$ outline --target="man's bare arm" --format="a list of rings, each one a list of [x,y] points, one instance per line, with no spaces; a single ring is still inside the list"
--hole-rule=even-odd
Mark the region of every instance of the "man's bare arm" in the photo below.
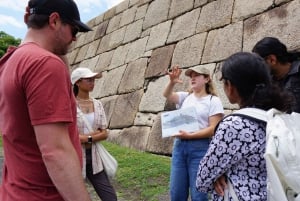
[[[89,196],[84,184],[83,179],[81,172],[81,168],[78,156],[72,143],[69,137],[67,124],[63,123],[54,123],[52,124],[38,125],[34,127],[35,132],[38,145],[42,154],[43,160],[46,166],[48,172],[54,184],[62,196],[66,201],[90,201]]]

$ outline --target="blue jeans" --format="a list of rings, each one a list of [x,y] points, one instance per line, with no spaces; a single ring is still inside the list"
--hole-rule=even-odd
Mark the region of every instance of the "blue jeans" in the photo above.
[[[190,192],[192,201],[208,201],[207,193],[198,192],[196,189],[196,180],[199,163],[202,158],[205,154],[208,149],[209,143],[209,139],[184,140],[179,139],[175,138],[174,142],[172,156],[171,172],[170,181],[170,189],[171,201],[187,201]]]

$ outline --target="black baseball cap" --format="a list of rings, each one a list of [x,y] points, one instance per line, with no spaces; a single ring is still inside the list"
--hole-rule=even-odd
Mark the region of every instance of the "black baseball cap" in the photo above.
[[[80,32],[87,32],[92,30],[92,29],[82,22],[81,22],[78,8],[74,0],[30,0],[28,3],[29,11],[30,15],[33,14],[50,15],[51,13],[56,12],[62,17],[60,18],[67,20],[67,21],[72,23],[78,27]]]

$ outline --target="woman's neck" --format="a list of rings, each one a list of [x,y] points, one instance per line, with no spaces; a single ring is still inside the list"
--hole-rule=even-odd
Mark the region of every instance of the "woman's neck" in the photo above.
[[[199,98],[204,97],[208,95],[206,91],[205,90],[201,90],[199,91],[195,91],[193,92],[195,96]]]
[[[90,96],[89,98],[89,93],[85,93],[79,92],[77,96],[76,97],[77,100],[84,101],[91,100]]]

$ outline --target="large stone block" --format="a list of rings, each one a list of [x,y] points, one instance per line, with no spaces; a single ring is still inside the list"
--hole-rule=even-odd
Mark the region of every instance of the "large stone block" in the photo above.
[[[149,37],[144,37],[144,38],[137,40],[130,44],[129,50],[126,58],[125,63],[127,63],[135,60],[142,57],[144,54],[148,38]]]
[[[99,55],[98,63],[96,65],[95,71],[100,72],[107,70],[108,70],[109,66],[111,62],[114,51],[115,50],[111,50],[113,51],[105,52]]]
[[[115,49],[114,53],[112,57],[111,63],[109,67],[109,70],[122,65],[125,64],[126,57],[128,53],[130,46],[130,44],[126,44],[128,45],[120,46],[116,49]]]
[[[103,108],[104,108],[107,120],[108,126],[109,126],[111,118],[112,118],[112,116],[114,109],[117,99],[118,95],[114,95],[116,96],[112,96],[106,97],[101,99],[102,105],[103,103]]]
[[[201,64],[213,62],[220,61],[226,58],[232,54],[234,53],[242,50],[242,43],[243,23],[241,22],[237,22],[239,23],[231,24],[221,29],[219,29],[213,30],[209,32],[202,59]]]
[[[120,85],[118,89],[118,93],[127,93],[135,91],[143,88],[144,82],[145,82],[144,77],[145,71],[147,67],[147,58],[142,58],[128,64],[124,74],[121,81]]]
[[[131,24],[129,24],[126,28],[126,30],[124,38],[123,43],[127,43],[135,40],[139,38],[140,38],[142,31],[143,20],[139,20]]]
[[[112,116],[110,124],[110,128],[125,128],[130,126],[133,125],[136,115],[138,111],[138,107],[142,96],[143,94],[143,90],[139,90],[128,94],[120,95],[118,96]]]
[[[196,9],[195,9],[175,19],[174,20],[171,30],[171,31],[167,40],[167,44],[172,43],[176,41],[181,40],[188,37],[193,35],[195,33],[197,21],[200,13],[200,8]]]
[[[143,28],[144,30],[154,25],[156,25],[162,22],[167,20],[169,8],[170,6],[170,0],[155,0],[151,2],[148,8],[145,18]]]
[[[85,58],[86,53],[89,47],[89,45],[85,45],[81,47],[79,51],[75,60],[75,64],[76,63],[83,61]]]
[[[110,33],[114,31],[115,31],[120,28],[120,23],[122,15],[120,14],[117,15],[110,19],[107,27],[106,34]]]
[[[128,9],[129,5],[129,0],[124,0],[120,2],[116,7],[116,14],[120,13]]]
[[[122,146],[135,149],[137,150],[144,151],[146,150],[146,148],[149,136],[150,131],[150,127],[138,127],[134,126],[129,128],[124,128],[121,132],[117,139],[117,143]]]
[[[232,17],[234,22],[237,21],[239,21],[254,15],[262,12],[272,6],[273,2],[273,0],[263,0],[265,1],[257,0],[250,0],[252,1],[246,0],[235,0],[233,12],[233,17]],[[246,5],[248,6],[245,6]]]
[[[195,0],[194,7],[197,8],[197,7],[205,5],[208,1],[209,0]]]
[[[146,91],[142,98],[141,102],[139,106],[139,112],[143,112],[156,113],[160,112],[164,110],[164,105],[166,100],[164,96],[163,98],[163,93],[164,89],[167,84],[169,80],[170,79],[166,76],[164,76],[152,81],[149,83]]]
[[[178,42],[176,45],[173,56],[172,62],[172,66],[174,65],[178,65],[184,68],[184,67],[188,67],[196,65],[199,65],[201,60],[202,55],[205,44],[206,36],[207,38],[207,33],[204,33],[200,34],[194,35],[191,37]]]
[[[194,0],[172,0],[168,18],[170,19],[178,16],[184,13],[193,9],[194,4]]]
[[[157,115],[152,113],[144,113],[138,112],[135,119],[134,124],[134,126],[147,126],[152,127],[156,118]]]
[[[107,21],[109,20],[105,21],[98,25],[96,29],[95,40],[96,40],[104,36],[106,32],[108,25],[109,21]]]
[[[134,20],[137,9],[137,8],[135,5],[134,7],[130,7],[132,8],[126,10],[122,13],[122,17],[120,23],[120,27],[127,25],[133,22]]]
[[[230,23],[231,19],[232,12],[234,0],[217,0],[219,1],[214,1],[204,6],[203,6],[197,26],[197,33],[201,32],[205,32],[212,29],[216,28],[221,27]]]
[[[156,118],[151,130],[148,141],[147,147],[147,151],[150,152],[158,154],[169,155],[171,155],[172,151],[173,143],[173,138],[171,137],[166,138],[162,138],[161,119],[160,113]]]
[[[168,35],[169,34],[172,23],[172,21],[170,20],[163,23],[161,23],[151,28],[150,35],[148,42],[147,41],[146,51],[159,47],[165,45]]]
[[[138,7],[137,10],[135,18],[135,20],[143,19],[145,17],[148,6],[148,4],[145,4],[145,5]]]
[[[250,18],[245,21],[244,30],[244,40],[243,51],[251,51],[256,42],[266,36],[271,36],[279,38],[282,42],[286,44],[289,49],[298,49],[300,46],[300,28],[299,24],[300,14],[299,10],[300,8],[300,0],[296,0],[278,7],[260,15]]]
[[[115,95],[117,94],[117,90],[119,86],[120,82],[126,68],[126,65],[119,67],[108,72],[102,75],[104,76],[100,79],[104,81],[102,85],[97,88],[98,91],[101,92],[100,97],[104,97],[108,96]],[[112,81],[113,79],[113,83]]]
[[[153,51],[151,57],[150,62],[145,74],[145,78],[156,77],[162,75],[164,75],[170,65],[174,49],[175,45],[168,45],[170,46],[165,46],[157,49]]]
[[[96,40],[92,42],[87,46],[89,46],[85,56],[85,58],[89,58],[97,56],[96,55],[97,50],[100,43],[100,39],[99,39],[97,40]]]

